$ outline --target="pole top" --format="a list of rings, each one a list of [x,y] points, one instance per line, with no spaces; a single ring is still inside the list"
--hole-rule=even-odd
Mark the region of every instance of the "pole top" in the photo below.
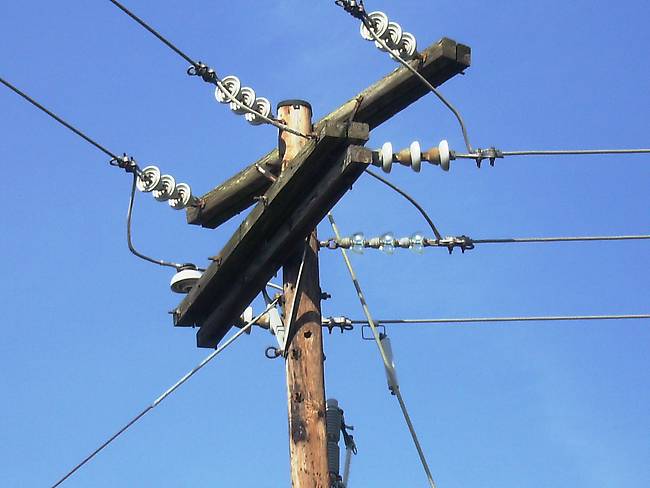
[[[278,111],[281,107],[292,106],[302,106],[307,108],[311,111],[312,111],[312,107],[310,103],[306,101],[298,99],[290,99],[288,100],[280,101],[277,105],[277,107]]]

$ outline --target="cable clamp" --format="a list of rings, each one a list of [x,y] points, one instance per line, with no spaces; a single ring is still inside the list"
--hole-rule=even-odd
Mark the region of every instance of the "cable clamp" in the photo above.
[[[351,319],[344,317],[330,317],[322,320],[323,326],[327,328],[330,334],[332,334],[333,330],[337,328],[340,328],[341,333],[353,330],[353,325]]]
[[[488,149],[476,149],[476,155],[475,160],[478,168],[480,169],[481,165],[484,160],[488,159],[491,167],[495,166],[496,159],[503,159],[504,157],[503,152],[495,147],[492,147]]]
[[[122,157],[114,158],[109,161],[109,164],[112,166],[118,167],[125,170],[128,173],[138,173],[140,172],[137,164],[134,158],[127,156],[125,152]]]
[[[446,237],[437,241],[437,246],[447,247],[449,254],[452,254],[455,248],[460,248],[462,253],[464,254],[466,250],[472,250],[476,247],[473,241],[469,236],[462,235],[457,237]]]
[[[335,4],[343,8],[347,12],[354,17],[360,20],[364,18],[366,14],[365,9],[363,4],[363,0],[336,0]]]
[[[198,76],[202,78],[204,82],[210,83],[214,83],[216,79],[216,72],[211,68],[199,61],[194,65],[190,66],[187,70],[187,74],[190,76]]]

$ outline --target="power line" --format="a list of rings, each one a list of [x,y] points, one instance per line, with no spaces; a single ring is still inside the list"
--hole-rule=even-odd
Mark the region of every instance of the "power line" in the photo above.
[[[131,420],[115,434],[102,444],[54,484],[51,488],[56,488],[71,476],[128,429],[161,403],[200,370],[242,335],[248,331],[258,320],[276,304],[279,298],[276,298],[265,310],[241,328],[238,332],[234,334],[226,341],[174,384]]]
[[[395,191],[402,196],[412,204],[421,214],[427,222],[431,229],[434,234],[438,240],[442,239],[442,236],[424,208],[410,195],[406,192],[388,180],[368,169],[364,171],[369,174],[373,177],[386,185]]]
[[[580,236],[558,237],[535,237],[513,238],[489,239],[472,239],[473,244],[492,244],[515,243],[542,243],[565,242],[581,242],[604,241],[649,240],[650,239],[650,235],[613,235],[611,236]]]
[[[243,103],[232,95],[230,91],[221,81],[215,71],[204,64],[194,60],[170,41],[139,17],[127,8],[117,0],[108,0],[162,42],[169,48],[191,65],[188,74],[199,76],[206,82],[216,85],[223,94],[227,97],[230,102],[234,103],[241,109],[260,118],[267,123],[279,129],[307,139],[313,138],[314,136],[304,134],[290,128],[286,125],[266,116]]]
[[[55,120],[68,129],[107,155],[113,160],[118,161],[122,159],[112,152],[61,118],[28,95],[4,79],[0,78],[0,82],[20,96]]]
[[[537,316],[503,317],[485,317],[463,318],[416,319],[377,319],[375,324],[386,325],[404,325],[427,324],[445,324],[490,323],[529,322],[549,322],[572,321],[588,321],[611,320],[641,320],[650,319],[650,314],[630,314],[628,315],[577,315],[555,316]],[[348,324],[355,325],[369,325],[367,320],[350,320]]]
[[[377,328],[376,323],[373,319],[364,295],[351,262],[345,250],[341,248],[341,252],[360,301],[362,308],[373,333],[374,338],[379,350],[385,368],[387,372],[391,371],[394,372],[394,368],[390,361],[382,343],[380,335]],[[433,478],[413,424],[410,417],[407,407],[402,397],[400,389],[397,387],[392,391],[397,397],[403,415],[417,451],[420,460],[429,482],[431,488],[435,488],[435,483]],[[328,212],[328,218],[337,239],[340,239],[338,228],[331,212]]]
[[[643,149],[601,149],[579,150],[534,150],[512,151],[502,151],[496,150],[496,157],[517,156],[535,156],[558,155],[602,155],[625,154],[646,154],[650,153],[650,149],[641,148]],[[479,155],[478,153],[470,154],[454,153],[454,157],[457,159],[476,159]]]

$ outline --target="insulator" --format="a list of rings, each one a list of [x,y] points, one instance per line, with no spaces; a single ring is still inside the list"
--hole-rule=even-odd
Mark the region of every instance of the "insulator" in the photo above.
[[[392,168],[393,160],[393,145],[389,142],[383,143],[380,153],[380,161],[382,170],[386,173],[390,173]]]
[[[256,97],[255,91],[249,87],[243,87],[241,89],[239,101],[242,105],[252,108],[255,103]],[[231,102],[230,107],[233,112],[239,115],[243,114],[248,113],[239,103]]]
[[[422,254],[424,250],[425,237],[419,232],[415,232],[410,238],[410,249],[417,254]]]
[[[396,392],[399,388],[398,382],[391,342],[388,336],[384,334],[381,338],[381,344],[387,359],[387,366],[385,363],[385,371],[387,379],[388,387],[392,394],[396,394]]]
[[[365,238],[363,233],[355,233],[351,238],[352,244],[351,250],[358,254],[363,254],[365,245]]]
[[[326,403],[326,431],[328,440],[336,442],[340,441],[340,436],[342,425],[343,412],[339,407],[338,401],[335,399],[328,399]]]
[[[270,101],[266,98],[260,97],[256,98],[252,108],[267,118],[271,116],[272,111],[272,107]],[[257,126],[266,122],[257,115],[248,112],[244,114],[246,120],[251,124]]]
[[[172,278],[170,284],[171,290],[176,293],[187,294],[201,277],[203,274],[192,265],[179,270]]]
[[[429,149],[429,150],[422,153],[423,159],[430,162],[431,164],[438,165],[445,171],[449,171],[451,158],[451,153],[448,142],[444,140],[439,143],[438,147]]]
[[[441,168],[445,171],[449,171],[450,168],[451,154],[449,146],[448,141],[442,140],[439,145],[440,164]]]
[[[389,20],[387,15],[380,11],[375,11],[368,15],[370,22],[374,27],[374,31],[379,39],[383,36],[388,28],[389,24]],[[374,39],[363,22],[360,27],[360,33],[364,40],[373,41]]]
[[[174,193],[176,185],[175,180],[172,176],[168,175],[162,175],[160,181],[159,188],[153,190],[152,194],[155,199],[162,202],[166,201],[171,198]]]
[[[158,188],[161,178],[161,173],[159,168],[155,166],[147,166],[142,170],[141,174],[138,175],[136,183],[137,189],[142,192],[149,192],[153,191]]]
[[[380,245],[379,249],[387,254],[393,254],[395,250],[395,246],[396,242],[393,233],[389,232],[382,235],[380,239]]]
[[[400,25],[394,22],[389,22],[388,28],[384,34],[380,37],[386,44],[390,50],[396,50],[399,48],[402,38],[403,33],[402,29]],[[387,51],[378,41],[375,41],[375,45],[382,51]]]
[[[400,43],[397,47],[399,53],[401,57],[407,61],[413,59],[417,52],[417,42],[415,37],[412,33],[404,32],[403,31]]]
[[[221,84],[228,92],[235,99],[239,100],[241,96],[241,82],[237,76],[229,75],[221,80]],[[215,90],[215,97],[218,102],[224,104],[231,103],[231,99],[227,95],[218,85]]]
[[[192,193],[191,189],[189,185],[185,183],[178,183],[173,194],[169,199],[168,203],[173,209],[177,210],[181,210],[185,208],[189,205],[192,200]]]
[[[411,160],[411,167],[415,172],[419,173],[421,170],[421,166],[422,156],[420,143],[417,141],[413,141],[409,147]]]
[[[329,473],[331,473],[335,475],[339,475],[340,469],[340,448],[338,444],[334,442],[328,441],[327,446],[328,468]]]

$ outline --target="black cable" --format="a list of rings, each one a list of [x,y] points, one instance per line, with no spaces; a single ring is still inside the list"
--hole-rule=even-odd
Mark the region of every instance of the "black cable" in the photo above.
[[[398,193],[410,202],[422,215],[427,222],[436,237],[437,240],[441,240],[442,236],[429,216],[422,206],[418,204],[416,200],[407,193],[386,179],[366,168],[366,172]]]
[[[197,66],[199,64],[196,62],[167,39],[151,27],[122,4],[116,0],[108,0],[129,16],[152,34],[172,50],[186,61],[193,66]]]
[[[139,258],[154,264],[173,268],[179,270],[182,266],[181,264],[159,260],[149,257],[137,251],[133,245],[131,235],[131,226],[137,181],[138,176],[134,173],[127,215],[127,239],[128,247],[132,254],[133,254]]]
[[[65,127],[88,142],[101,151],[116,161],[122,160],[116,154],[110,151],[70,124],[49,110],[22,91],[4,79],[0,78],[0,82],[33,105],[45,113]]]

